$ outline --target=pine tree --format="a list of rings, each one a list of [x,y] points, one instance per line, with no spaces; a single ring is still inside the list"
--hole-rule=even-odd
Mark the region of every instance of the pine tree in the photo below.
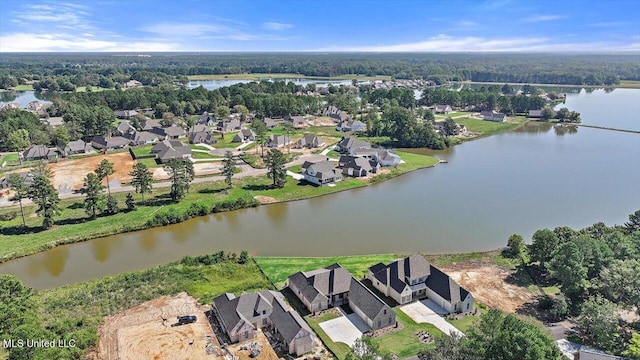
[[[267,154],[265,162],[267,166],[268,170],[268,175],[272,178],[273,182],[273,186],[279,188],[283,188],[286,182],[286,170],[285,166],[286,160],[282,152],[277,149],[270,149]]]
[[[136,192],[141,194],[143,202],[144,200],[144,193],[152,193],[152,180],[153,180],[151,171],[149,171],[147,166],[142,163],[137,163],[133,166],[133,170],[129,174],[132,178],[131,183],[135,186]]]
[[[28,197],[37,205],[36,213],[43,217],[42,227],[47,229],[53,226],[53,217],[59,213],[59,209],[58,205],[60,200],[56,190],[50,181],[51,172],[42,162],[33,170],[34,177],[30,188]]]
[[[136,208],[135,202],[132,194],[131,193],[127,193],[126,198],[125,204],[126,204],[128,210],[131,211],[135,210]]]
[[[120,211],[119,210],[117,199],[111,195],[108,195],[106,201],[106,213],[112,215],[116,214]]]
[[[104,207],[104,196],[102,193],[105,187],[104,187],[96,174],[92,173],[88,173],[84,180],[84,188],[86,197],[84,203],[85,212],[93,219],[94,219],[99,211],[103,211]]]
[[[190,160],[172,159],[167,162],[164,168],[170,176],[171,184],[172,182],[170,194],[173,201],[178,201],[182,199],[188,191],[190,183],[194,177],[194,169],[193,164]]]
[[[111,175],[116,172],[115,171],[113,167],[113,163],[109,162],[107,159],[103,159],[100,163],[98,167],[94,171],[100,181],[101,181],[106,178],[108,194],[110,195],[109,176],[110,175]]]
[[[225,176],[225,181],[229,187],[230,189],[232,186],[232,178],[235,172],[237,167],[235,166],[233,157],[231,151],[226,151],[225,153],[225,157],[222,162],[223,164],[222,174]]]

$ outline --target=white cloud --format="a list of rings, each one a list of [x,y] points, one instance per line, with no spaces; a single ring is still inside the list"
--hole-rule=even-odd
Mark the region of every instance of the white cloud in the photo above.
[[[605,28],[616,27],[621,26],[626,24],[623,22],[600,22],[598,23],[592,23],[587,25],[590,27],[596,27]]]
[[[286,30],[289,29],[293,28],[293,25],[291,24],[279,22],[266,22],[262,24],[262,28],[269,30],[278,31]]]
[[[111,52],[126,52],[130,51],[141,52],[164,51],[178,51],[182,49],[176,44],[172,43],[141,41],[113,41],[92,39],[91,37],[75,36],[67,34],[44,34],[14,33],[0,36],[0,52]]]
[[[94,28],[89,18],[91,14],[88,12],[89,8],[83,5],[62,2],[51,4],[27,4],[21,10],[13,12],[15,20],[29,23],[36,22],[43,22],[49,24],[49,26],[63,26],[86,29]]]
[[[420,42],[386,45],[344,47],[336,46],[320,49],[315,49],[310,51],[340,51],[371,52],[591,52],[614,51],[640,51],[640,45],[637,41],[633,43],[596,42],[574,43],[554,43],[546,38],[512,37],[508,38],[456,37],[442,34]]]
[[[566,16],[562,15],[534,15],[523,20],[526,22],[533,22],[533,23],[537,22],[541,22],[552,21],[566,18]]]
[[[150,25],[141,27],[140,30],[162,36],[169,37],[184,37],[182,36],[196,37],[211,34],[217,34],[232,31],[233,29],[225,25],[201,23],[182,23],[184,24],[176,23],[165,23],[161,24]]]
[[[478,23],[473,21],[465,20],[461,20],[463,21],[458,22],[458,26],[466,28],[475,27],[479,24]]]

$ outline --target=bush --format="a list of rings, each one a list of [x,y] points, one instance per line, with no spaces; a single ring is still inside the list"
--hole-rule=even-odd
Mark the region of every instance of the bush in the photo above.
[[[235,210],[243,208],[256,207],[260,204],[259,201],[251,197],[252,198],[239,198],[235,200],[225,201],[220,202],[215,205],[212,211],[216,213]]]
[[[17,213],[16,211],[12,211],[6,213],[0,214],[0,220],[5,221],[9,221],[14,219],[17,217]]]

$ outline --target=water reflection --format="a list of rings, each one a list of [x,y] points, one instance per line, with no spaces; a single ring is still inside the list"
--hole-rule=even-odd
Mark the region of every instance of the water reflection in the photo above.
[[[65,269],[69,255],[69,246],[62,246],[28,258],[27,266],[27,273],[31,276],[40,276],[44,270],[49,275],[53,277],[59,276]]]
[[[288,207],[288,203],[282,203],[278,204],[273,204],[265,207],[266,214],[270,221],[279,227],[282,227],[287,217]]]
[[[144,250],[151,252],[151,251],[155,250],[158,244],[158,238],[156,235],[157,231],[143,231],[138,233],[140,236],[138,237],[139,241],[139,242]]]
[[[100,239],[96,241],[91,242],[93,255],[96,260],[102,263],[109,259],[110,254],[116,249],[122,245],[122,240],[119,238],[111,238],[109,239]]]
[[[13,102],[15,101],[18,96],[15,92],[9,91],[3,91],[5,92],[0,92],[0,102],[8,103]]]
[[[518,133],[535,134],[540,134],[549,132],[553,126],[553,124],[544,122],[530,121],[521,126],[513,131]]]
[[[563,125],[558,125],[554,126],[554,130],[555,134],[559,136],[563,136],[566,134],[570,134],[572,135],[577,133],[578,131],[578,127],[574,125],[569,125],[561,124]]]

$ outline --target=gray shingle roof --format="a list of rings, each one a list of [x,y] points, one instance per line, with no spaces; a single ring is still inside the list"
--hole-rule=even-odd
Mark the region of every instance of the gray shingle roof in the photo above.
[[[445,274],[441,271],[435,267],[431,265],[430,268],[430,274],[426,281],[426,285],[444,299],[451,302],[451,293],[450,278]]]
[[[276,298],[273,302],[273,311],[271,315],[271,321],[287,343],[291,343],[302,328],[303,329],[310,333],[312,333],[305,322],[296,311],[290,310],[281,298]]]
[[[351,279],[349,294],[349,298],[368,318],[373,319],[384,309],[388,311],[392,311],[390,307],[387,305],[378,297],[360,282],[354,278]]]
[[[239,323],[241,319],[236,310],[238,299],[234,295],[229,293],[225,293],[217,297],[213,300],[213,305],[217,310],[220,318],[224,324],[225,328],[230,331]]]

